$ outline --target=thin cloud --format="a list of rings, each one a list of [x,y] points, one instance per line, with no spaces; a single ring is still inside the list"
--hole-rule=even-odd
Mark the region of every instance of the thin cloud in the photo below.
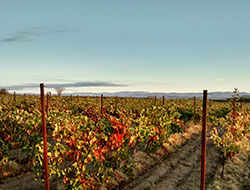
[[[35,39],[35,37],[52,34],[62,33],[67,31],[70,30],[68,27],[61,25],[60,26],[56,26],[51,28],[37,27],[27,28],[29,29],[19,31],[5,38],[2,38],[0,41],[3,42],[16,42],[31,41]]]
[[[3,42],[10,42],[23,41],[28,41],[28,39],[24,36],[16,36],[14,37],[7,38],[0,40]]]
[[[66,79],[56,78],[44,78],[40,80],[45,82],[43,83],[48,83],[46,82],[51,83],[53,83],[51,82],[56,83],[73,83],[78,81],[74,80]]]
[[[125,84],[121,84],[109,82],[104,82],[98,81],[96,82],[78,82],[74,83],[60,84],[48,84],[44,86],[47,88],[71,88],[88,87],[116,87],[129,86]],[[29,88],[39,88],[39,84],[26,84],[22,85],[18,85],[8,86],[4,86],[0,87],[0,88],[4,88],[8,90],[21,90]]]
[[[216,81],[219,82],[223,82],[225,81],[221,78],[216,78]]]

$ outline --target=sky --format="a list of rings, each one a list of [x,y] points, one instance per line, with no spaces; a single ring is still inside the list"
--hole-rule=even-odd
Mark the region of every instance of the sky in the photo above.
[[[209,91],[232,91],[236,86],[241,91],[250,92],[250,0],[125,0],[21,0],[0,0],[0,88],[6,88],[11,92],[16,91],[21,93],[30,92],[39,92],[39,84],[44,83],[52,92],[54,86],[64,86],[67,92],[108,92],[131,91],[168,92],[202,92],[205,88]]]

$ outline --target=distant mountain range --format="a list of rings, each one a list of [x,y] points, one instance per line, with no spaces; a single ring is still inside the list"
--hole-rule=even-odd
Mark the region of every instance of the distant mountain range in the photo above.
[[[153,97],[155,96],[160,97],[165,96],[165,98],[172,99],[189,99],[194,97],[194,96],[200,99],[204,96],[203,95],[202,93],[167,93],[155,92],[137,91],[120,91],[122,92],[106,93],[107,92],[99,93],[87,93],[89,92],[83,93],[74,93],[71,95],[75,96],[79,95],[80,96],[99,96],[102,94],[107,97],[115,96],[122,97],[135,97],[140,98],[149,97]],[[231,98],[232,96],[232,92],[212,92],[208,93],[208,98],[216,100],[217,99],[223,100],[224,99]],[[245,92],[241,92],[239,93],[240,97],[250,97],[250,93]],[[66,95],[70,95],[72,94],[66,93],[63,94]]]

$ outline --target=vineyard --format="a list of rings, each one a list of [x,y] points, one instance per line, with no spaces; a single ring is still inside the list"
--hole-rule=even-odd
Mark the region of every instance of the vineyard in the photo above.
[[[171,100],[160,97],[148,98],[93,97],[65,96],[52,96],[48,93],[45,98],[47,145],[48,175],[51,189],[136,189],[199,189],[200,182],[201,142],[201,128],[203,108],[203,101],[195,98],[188,100],[181,99]],[[44,174],[44,144],[43,137],[41,100],[40,96],[6,94],[0,97],[0,189],[44,189],[46,174]],[[242,104],[234,93],[233,101],[219,102],[209,100],[207,107],[207,177],[206,186],[210,189],[250,189],[249,179],[250,175],[250,157],[249,153],[250,133],[250,106],[246,103]],[[238,161],[237,172],[230,167]],[[229,187],[228,181],[235,181],[234,188]],[[231,176],[236,173],[241,177]]]

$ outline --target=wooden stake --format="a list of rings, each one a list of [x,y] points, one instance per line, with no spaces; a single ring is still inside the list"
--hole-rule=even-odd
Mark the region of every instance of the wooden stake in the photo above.
[[[194,95],[193,99],[193,103],[194,115],[194,122],[196,125],[196,117],[197,119],[196,114],[196,97]]]
[[[101,114],[103,114],[103,94],[101,94]]]
[[[45,190],[49,190],[49,175],[48,164],[47,147],[47,134],[46,127],[45,110],[45,106],[44,89],[44,85],[42,82],[40,85],[41,99],[41,103],[42,119],[42,123],[43,139],[43,149],[44,161],[44,165],[45,181]]]
[[[202,128],[202,148],[201,153],[202,151],[201,168],[201,183],[200,190],[205,190],[205,182],[206,166],[206,136],[207,120],[207,90],[204,90],[203,95],[203,111]]]
[[[48,113],[49,109],[49,93],[47,93],[47,100],[46,109],[46,113]]]
[[[14,102],[16,102],[16,92],[14,90]]]

